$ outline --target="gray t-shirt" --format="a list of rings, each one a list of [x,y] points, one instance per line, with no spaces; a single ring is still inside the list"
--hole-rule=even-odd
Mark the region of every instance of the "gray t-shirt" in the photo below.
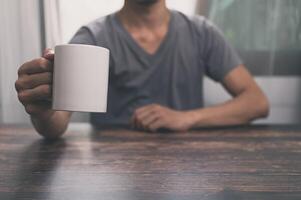
[[[178,110],[189,110],[203,107],[203,77],[205,74],[216,81],[222,81],[226,74],[234,68],[242,63],[237,54],[224,38],[220,31],[204,17],[198,16],[189,17],[177,11],[171,11],[171,18],[168,33],[155,54],[151,55],[139,46],[122,25],[115,13],[98,19],[80,29],[73,38],[70,43],[77,44],[86,44],[107,47],[110,51],[110,65],[108,99],[108,109],[106,114],[91,113],[91,123],[95,125],[127,125],[135,109],[142,106],[154,103]]]

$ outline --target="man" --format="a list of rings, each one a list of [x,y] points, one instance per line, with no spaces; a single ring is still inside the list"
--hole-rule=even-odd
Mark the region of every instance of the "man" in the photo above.
[[[126,0],[123,8],[118,12],[97,20],[81,28],[72,39],[70,43],[97,45],[109,48],[111,53],[110,62],[110,78],[108,100],[108,114],[91,114],[91,123],[96,126],[101,125],[131,124],[137,128],[153,131],[163,128],[175,131],[184,131],[194,127],[244,124],[254,119],[267,116],[269,108],[268,101],[240,60],[234,50],[230,47],[216,27],[200,16],[188,17],[179,12],[171,11],[166,8],[165,0]],[[70,112],[51,110],[51,95],[52,73],[54,54],[48,49],[42,57],[23,64],[18,71],[19,77],[16,83],[18,97],[31,117],[33,125],[40,134],[48,138],[56,138],[63,134],[67,127],[71,114]],[[221,83],[234,98],[222,104],[207,108],[203,108],[203,97],[202,82],[204,74]]]

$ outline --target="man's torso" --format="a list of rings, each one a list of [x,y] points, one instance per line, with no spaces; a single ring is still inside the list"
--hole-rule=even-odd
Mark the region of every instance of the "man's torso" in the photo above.
[[[72,39],[71,43],[81,43],[102,46],[110,49],[110,71],[108,97],[108,110],[106,114],[91,114],[91,122],[94,124],[128,124],[130,118],[134,110],[142,106],[154,103],[178,110],[189,110],[199,108],[203,106],[203,77],[206,72],[206,32],[206,28],[202,33],[202,23],[206,21],[200,17],[195,21],[176,11],[172,11],[168,32],[155,53],[151,55],[142,48],[137,43],[125,29],[117,17],[116,13],[110,15],[99,19],[82,28],[82,36],[80,32]],[[88,33],[90,38],[86,37]]]

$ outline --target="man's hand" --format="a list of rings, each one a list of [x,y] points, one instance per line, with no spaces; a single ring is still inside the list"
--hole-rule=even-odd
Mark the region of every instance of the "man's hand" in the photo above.
[[[175,131],[186,131],[191,127],[192,123],[192,116],[188,114],[190,113],[188,112],[180,111],[176,111],[156,104],[152,104],[137,109],[134,113],[131,120],[132,125],[136,128],[138,128],[150,131],[155,131],[161,128],[164,128],[169,129]]]
[[[54,55],[53,51],[47,49],[44,53],[43,57],[35,59],[31,61],[25,63],[19,68],[18,75],[18,79],[15,83],[15,87],[17,91],[18,95],[19,101],[23,104],[26,111],[31,117],[32,122],[36,130],[42,135],[47,138],[51,138],[52,139],[57,138],[62,135],[65,131],[67,127],[71,114],[71,112],[61,111],[55,111],[51,109],[52,95],[52,87],[53,65]]]
[[[29,62],[24,63],[19,69],[18,74],[18,79],[15,83],[15,87],[17,91],[19,100],[24,106],[27,113],[33,117],[45,119],[49,118],[54,112],[51,109],[52,85],[52,79],[53,63],[54,55],[52,51],[46,50],[44,53],[43,57],[35,59]]]

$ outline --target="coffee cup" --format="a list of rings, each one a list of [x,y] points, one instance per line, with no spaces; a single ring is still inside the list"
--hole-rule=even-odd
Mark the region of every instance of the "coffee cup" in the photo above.
[[[106,112],[107,108],[108,79],[109,75],[109,50],[105,48],[96,46],[73,44],[69,44],[65,45],[59,45],[55,47],[54,69],[53,74],[53,90],[52,109],[55,110],[73,111],[82,112]]]

